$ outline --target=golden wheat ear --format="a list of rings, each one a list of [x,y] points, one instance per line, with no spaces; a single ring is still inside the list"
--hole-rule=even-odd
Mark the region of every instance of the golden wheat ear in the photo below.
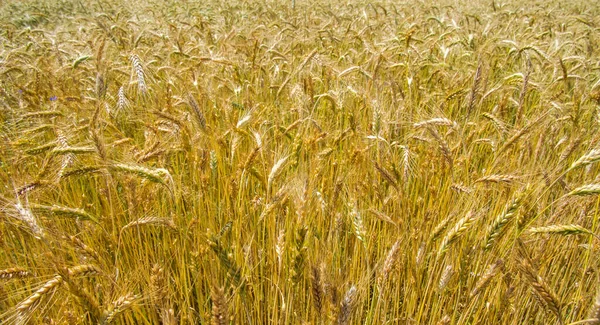
[[[116,317],[120,314],[126,311],[132,307],[139,298],[139,297],[131,293],[120,297],[116,300],[111,303],[102,313],[100,320],[100,325],[105,325],[112,324]]]
[[[211,317],[211,325],[224,325],[229,324],[229,317],[227,300],[225,296],[225,290],[221,287],[213,287],[211,291],[212,310]]]

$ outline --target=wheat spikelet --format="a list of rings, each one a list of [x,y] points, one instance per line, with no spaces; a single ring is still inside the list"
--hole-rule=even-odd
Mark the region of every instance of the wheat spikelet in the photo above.
[[[106,84],[104,79],[101,73],[97,73],[96,77],[95,90],[96,94],[96,98],[99,99],[103,98],[106,92]]]
[[[474,183],[499,183],[510,184],[512,183],[520,178],[519,176],[509,175],[489,175],[480,178],[475,181]]]
[[[499,118],[495,116],[490,113],[483,113],[482,116],[490,120],[495,128],[498,130],[503,137],[508,133],[508,130],[504,122],[499,119]]]
[[[136,74],[138,83],[138,87],[141,92],[142,93],[146,93],[147,89],[147,86],[145,80],[145,76],[143,66],[140,59],[136,54],[131,54],[130,59],[132,64],[133,72]]]
[[[236,124],[235,128],[239,131],[237,132],[243,132],[245,131],[241,130],[252,118],[252,114],[251,112],[247,112],[242,118],[240,118]]]
[[[155,263],[151,271],[150,280],[150,290],[151,288],[150,297],[151,301],[157,310],[162,323],[166,325],[173,325],[177,324],[177,318],[175,317],[174,310],[169,307],[169,301],[167,284],[167,280],[164,269],[158,264]]]
[[[75,169],[67,170],[63,173],[63,178],[69,177],[72,176],[81,176],[83,175],[97,173],[102,171],[102,168],[97,166],[86,166],[88,167],[83,167]]]
[[[436,226],[431,233],[430,240],[432,242],[437,240],[441,234],[447,227],[449,223],[452,219],[454,215],[449,215],[445,218],[437,225]]]
[[[550,288],[538,274],[530,263],[526,257],[521,264],[521,271],[527,281],[531,286],[535,295],[537,301],[545,308],[549,310],[556,315],[560,323],[562,324],[562,317],[560,309],[560,304],[556,296]]]
[[[476,217],[472,212],[473,211],[468,211],[466,215],[455,224],[454,228],[451,229],[443,239],[440,245],[437,255],[438,259],[442,257],[446,252],[451,244],[459,238],[471,225],[475,221]]]
[[[452,265],[448,265],[444,270],[441,275],[438,284],[438,289],[440,292],[444,290],[449,282],[451,278],[454,273],[453,267]]]
[[[441,126],[456,127],[457,123],[449,119],[445,118],[431,118],[433,119],[426,120],[412,124],[414,128],[420,128],[430,126]]]
[[[226,270],[236,284],[240,282],[240,268],[236,265],[235,261],[231,258],[225,249],[218,240],[209,240],[208,242],[209,246],[217,256],[219,258],[220,262]]]
[[[582,196],[595,195],[600,194],[600,184],[588,184],[576,188],[566,195],[573,196]]]
[[[56,155],[67,155],[71,154],[76,155],[82,154],[95,153],[96,152],[96,148],[92,147],[59,147],[52,149],[51,154]]]
[[[569,170],[572,170],[582,166],[586,166],[596,162],[600,160],[600,149],[592,149],[591,151],[582,156],[570,166]]]
[[[52,124],[44,124],[28,129],[24,130],[21,132],[25,135],[28,135],[37,133],[42,132],[51,131],[53,130],[55,126]]]
[[[305,242],[308,229],[306,226],[303,226],[298,229],[296,233],[294,249],[293,253],[292,272],[292,281],[296,284],[300,282],[304,273],[304,268],[305,264],[307,247],[306,248]]]
[[[522,118],[525,96],[527,92],[528,88],[529,78],[531,73],[532,67],[530,60],[528,56],[527,63],[527,71],[523,79],[523,82],[518,102],[518,106],[516,115],[515,124],[515,125],[519,123]]]
[[[259,148],[258,146],[254,148],[248,156],[242,167],[243,170],[248,170],[252,165],[252,164],[258,155],[258,154],[260,150],[260,146]]]
[[[304,119],[298,119],[287,127],[283,132],[285,134],[289,133],[289,132],[298,127],[301,123],[305,121]]]
[[[267,182],[269,189],[272,185],[272,183],[275,179],[281,173],[283,168],[289,157],[290,156],[286,156],[286,157],[279,159],[273,166],[268,176],[268,180]]]
[[[449,187],[453,190],[460,193],[460,192],[469,194],[473,192],[474,191],[470,188],[461,184],[453,184]]]
[[[599,291],[596,295],[592,308],[590,311],[589,317],[591,321],[590,320],[589,324],[596,325],[600,325],[600,293]]]
[[[192,93],[188,94],[188,103],[191,108],[195,118],[199,126],[202,130],[206,130],[206,119],[193,95],[191,94]]]
[[[175,325],[180,324],[177,317],[176,318],[174,309],[170,308],[170,309],[163,309],[160,315],[160,318],[163,325]]]
[[[451,319],[449,315],[445,315],[435,324],[438,325],[449,325],[451,323]]]
[[[561,165],[564,161],[568,159],[569,157],[577,148],[582,142],[582,138],[578,137],[572,141],[571,142],[568,147],[564,149],[559,158],[558,165]]]
[[[97,131],[94,129],[90,127],[90,135],[94,144],[96,151],[100,157],[103,161],[106,161],[107,155],[106,148],[104,142]]]
[[[486,240],[484,245],[484,249],[487,250],[491,249],[491,248],[494,243],[502,233],[508,223],[512,220],[516,213],[520,205],[523,196],[519,194],[507,205],[502,213],[498,216],[494,220],[488,229]]]
[[[89,220],[98,223],[98,219],[87,212],[81,209],[67,207],[55,205],[49,206],[37,204],[30,204],[31,208],[35,211],[43,213],[47,213],[56,216],[61,216],[70,217],[83,220]]]
[[[21,197],[22,196],[32,191],[43,188],[44,187],[49,185],[50,183],[46,181],[42,180],[37,180],[37,181],[27,184],[21,187],[16,190],[17,196]]]
[[[88,313],[90,319],[93,323],[97,323],[101,313],[101,308],[96,298],[83,287],[74,282],[71,278],[73,276],[84,275],[98,272],[96,268],[90,265],[81,265],[75,267],[60,271],[62,278],[70,293],[76,297],[80,303]]]
[[[381,293],[384,289],[389,275],[395,265],[399,248],[400,240],[397,240],[388,252],[378,278],[377,281],[378,289]]]
[[[363,221],[362,217],[360,213],[357,209],[353,203],[350,207],[350,216],[352,221],[353,227],[354,232],[358,240],[362,242],[364,246],[365,244],[365,238],[366,232],[364,228]]]
[[[278,234],[276,243],[275,247],[275,251],[277,256],[278,269],[280,270],[282,265],[283,260],[283,256],[285,248],[285,233],[284,229],[281,229]]]
[[[156,110],[155,110],[151,112],[157,116],[166,120],[174,124],[174,126],[167,124],[169,123],[164,123],[162,124],[168,125],[175,129],[177,131],[170,131],[173,132],[179,132],[180,129],[185,131],[183,132],[188,134],[190,134],[189,133],[186,126],[183,122],[183,121],[174,116],[162,111]]]
[[[46,110],[44,111],[40,111],[28,113],[22,115],[21,118],[25,119],[38,118],[45,118],[60,117],[64,117],[64,115],[62,112],[53,110]]]
[[[592,231],[578,225],[570,224],[572,225],[554,225],[542,227],[537,227],[528,229],[527,232],[531,234],[539,234],[544,233],[564,235],[580,235],[578,234],[596,235]]]
[[[409,177],[411,176],[412,172],[411,160],[410,155],[410,150],[408,146],[404,146],[403,149],[402,161],[403,171],[402,169],[404,181],[408,183]]]
[[[116,106],[117,112],[124,111],[128,106],[129,108],[129,102],[125,94],[125,90],[123,86],[121,86],[118,91],[117,98],[117,104]]]
[[[477,94],[479,91],[481,78],[482,66],[480,62],[479,64],[474,77],[473,84],[471,90],[469,102],[467,109],[467,117],[468,117],[474,107],[475,102]]]
[[[91,264],[82,264],[84,265],[80,265],[73,267],[67,269],[67,273],[70,277],[77,276],[85,276],[99,273],[99,271],[97,267]]]
[[[1,270],[0,271],[0,279],[5,280],[16,278],[23,278],[31,276],[30,272],[23,268],[17,267],[12,267],[14,268],[9,268]]]
[[[375,167],[377,170],[382,176],[385,179],[398,191],[400,190],[396,181],[390,172],[385,169],[385,168],[381,166],[376,162],[374,162]]]
[[[39,224],[36,217],[33,214],[30,208],[25,208],[19,201],[15,206],[17,213],[16,218],[26,223],[36,238],[39,239],[43,238],[45,234],[44,230]]]
[[[98,253],[92,248],[85,244],[85,243],[75,236],[69,236],[70,241],[76,246],[86,254],[93,258],[97,261],[100,259]]]
[[[372,130],[376,135],[380,134],[381,128],[381,119],[382,121],[381,110],[378,104],[374,101],[373,115]],[[335,105],[335,101],[330,97],[329,97],[333,105],[334,107]],[[326,98],[326,94],[324,96],[320,98]]]
[[[135,220],[125,225],[122,229],[126,229],[134,226],[145,225],[152,225],[165,226],[173,230],[177,230],[175,224],[172,219],[168,218],[150,216],[146,216],[137,220]]]
[[[136,158],[137,161],[141,163],[146,162],[154,158],[159,157],[167,151],[163,149],[157,149],[157,150],[143,154],[143,155]]]
[[[153,168],[155,169],[147,168],[142,166],[134,165],[121,164],[117,163],[109,166],[108,168],[116,171],[123,172],[136,175],[148,180],[152,182],[159,183],[165,185],[167,180],[171,180],[171,176],[168,170],[161,168]]]
[[[424,242],[422,242],[419,246],[417,253],[415,257],[415,265],[417,266],[421,266],[423,262],[425,257],[426,243]]]
[[[446,160],[450,166],[450,169],[452,169],[454,164],[454,160],[452,156],[452,153],[449,147],[447,142],[439,135],[437,131],[430,127],[426,128],[433,137],[434,137],[438,144],[439,148],[442,153],[443,156]]]
[[[470,296],[472,298],[479,294],[483,290],[488,286],[492,279],[499,271],[503,269],[504,263],[500,258],[494,264],[490,265],[484,274],[478,281],[475,286],[475,288],[471,291]]]
[[[310,276],[311,289],[313,300],[313,306],[319,316],[323,308],[324,297],[325,293],[322,278],[322,273],[321,268],[312,265]]]
[[[117,140],[112,143],[111,146],[114,147],[118,147],[118,146],[132,142],[133,139],[129,138],[124,138]]]
[[[164,270],[159,264],[155,264],[151,271],[150,281],[151,295],[151,299],[156,305],[160,307],[162,306],[167,295],[167,291],[165,285],[166,285],[165,281]]]
[[[393,225],[397,226],[397,223],[392,220],[390,216],[389,216],[384,213],[378,211],[372,210],[374,209],[370,209],[367,211],[371,213],[379,219],[385,222],[387,222]]]
[[[127,294],[127,295],[120,297],[109,306],[109,308],[104,311],[101,318],[100,324],[105,325],[109,324],[113,322],[114,318],[131,307],[137,298],[137,296],[131,293]]]
[[[57,146],[57,143],[55,142],[51,142],[40,146],[25,150],[25,154],[26,153],[30,155],[37,155],[53,149]]]
[[[57,172],[55,182],[58,182],[63,176],[64,172],[68,166],[72,163],[75,158],[75,154],[67,150],[63,152],[62,149],[67,149],[69,147],[66,136],[59,130],[57,130],[57,140],[58,146],[52,150],[52,155],[64,155],[59,171]]]
[[[282,202],[279,200],[272,200],[275,202],[271,203],[267,203],[264,210],[261,213],[258,219],[259,221],[260,222],[264,222],[263,221],[266,217],[270,215],[280,206]],[[278,195],[274,196],[277,197],[277,196]]]
[[[499,155],[505,151],[522,137],[533,129],[533,127],[542,121],[545,116],[545,114],[543,114],[540,116],[535,120],[529,123],[517,132],[507,140],[504,143],[497,151],[497,155]]]
[[[25,300],[18,304],[16,308],[17,312],[22,315],[29,310],[33,309],[32,307],[36,304],[47,294],[51,292],[63,283],[63,279],[60,275],[56,275],[56,276],[47,282],[40,288]]]
[[[212,308],[211,319],[211,325],[224,325],[229,324],[228,308],[224,290],[222,287],[213,287],[211,291]]]
[[[349,324],[355,301],[357,292],[356,287],[352,286],[346,293],[343,300],[342,300],[340,308],[336,322],[337,325],[344,325]]]

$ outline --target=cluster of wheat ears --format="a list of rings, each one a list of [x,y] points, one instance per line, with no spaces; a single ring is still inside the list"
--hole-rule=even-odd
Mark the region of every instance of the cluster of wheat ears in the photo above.
[[[10,324],[600,324],[600,51],[600,4],[582,1],[543,1],[522,6],[516,2],[484,1],[337,2],[333,1],[220,1],[4,0],[0,4],[0,323]]]

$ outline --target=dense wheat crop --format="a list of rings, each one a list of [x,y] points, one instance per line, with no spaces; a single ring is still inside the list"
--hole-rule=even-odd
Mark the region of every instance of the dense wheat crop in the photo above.
[[[4,0],[0,4],[0,323],[10,324],[600,324],[600,51],[600,5],[583,1],[543,1],[524,5],[509,1],[373,2],[351,1],[222,1]]]

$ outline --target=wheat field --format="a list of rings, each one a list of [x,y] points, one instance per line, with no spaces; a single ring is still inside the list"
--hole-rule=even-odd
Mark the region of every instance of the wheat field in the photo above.
[[[1,0],[0,9],[0,324],[600,324],[600,51],[600,4],[583,1],[423,1],[224,1]]]

